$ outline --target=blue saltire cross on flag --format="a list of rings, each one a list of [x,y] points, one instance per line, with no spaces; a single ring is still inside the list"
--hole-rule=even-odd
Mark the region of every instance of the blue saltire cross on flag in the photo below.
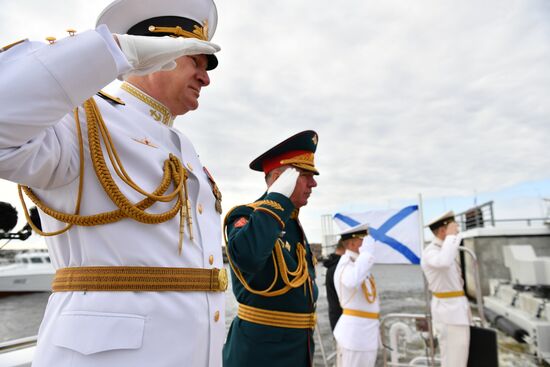
[[[419,226],[419,213],[417,204],[400,209],[396,209],[371,211],[360,213],[336,213],[333,218],[342,231],[354,226],[365,223],[369,223],[369,235],[365,240],[376,241],[375,248],[375,252],[376,263],[395,264],[419,264],[421,253]]]

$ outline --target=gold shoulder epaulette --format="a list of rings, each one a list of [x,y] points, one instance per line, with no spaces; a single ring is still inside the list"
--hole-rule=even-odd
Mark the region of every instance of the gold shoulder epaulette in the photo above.
[[[97,95],[104,99],[116,103],[114,104],[125,105],[125,104],[126,103],[119,98],[111,95],[101,90],[98,93],[97,91]]]
[[[277,210],[284,211],[284,209],[280,204],[275,201],[271,200],[262,200],[252,203],[248,204],[245,206],[255,209],[260,206],[262,206],[262,205],[271,207]]]
[[[18,41],[17,41],[2,47],[1,49],[0,47],[0,52],[2,52],[6,51],[15,46],[26,41],[28,39],[23,39]]]

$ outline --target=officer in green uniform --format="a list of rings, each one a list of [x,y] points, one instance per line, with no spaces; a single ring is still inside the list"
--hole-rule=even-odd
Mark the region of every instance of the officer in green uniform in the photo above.
[[[312,190],[317,184],[313,176],[319,174],[314,164],[314,154],[319,139],[314,131],[303,131],[283,141],[254,160],[250,165],[251,169],[264,172],[268,189],[266,193],[253,203],[235,207],[227,214],[224,223],[228,256],[232,270],[233,291],[239,304],[237,317],[233,320],[223,352],[224,367],[289,366],[304,367],[312,365],[314,346],[312,336],[316,321],[315,306],[318,292],[315,280],[314,258],[298,218],[300,207],[306,205]]]

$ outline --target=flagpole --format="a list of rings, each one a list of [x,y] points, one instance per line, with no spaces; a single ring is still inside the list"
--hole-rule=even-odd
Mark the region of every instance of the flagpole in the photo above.
[[[423,206],[422,195],[420,192],[418,195],[419,219],[419,231],[421,244],[420,242],[420,254],[421,256],[423,252],[424,242],[425,241],[424,234],[424,229],[423,210]]]
[[[430,355],[429,354],[431,365],[435,367],[435,359],[434,355],[435,353],[434,338],[432,324],[432,319],[430,303],[430,297],[426,278],[422,272],[424,283],[424,289],[426,305],[426,317],[428,330]],[[418,195],[419,222],[420,246],[420,254],[422,258],[422,255],[425,241],[424,236],[423,206],[422,194],[420,192]]]

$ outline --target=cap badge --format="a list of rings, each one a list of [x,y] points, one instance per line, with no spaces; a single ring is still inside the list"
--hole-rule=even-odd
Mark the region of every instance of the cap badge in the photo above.
[[[317,146],[318,140],[317,135],[314,135],[312,138],[312,140],[315,146],[316,144]]]

